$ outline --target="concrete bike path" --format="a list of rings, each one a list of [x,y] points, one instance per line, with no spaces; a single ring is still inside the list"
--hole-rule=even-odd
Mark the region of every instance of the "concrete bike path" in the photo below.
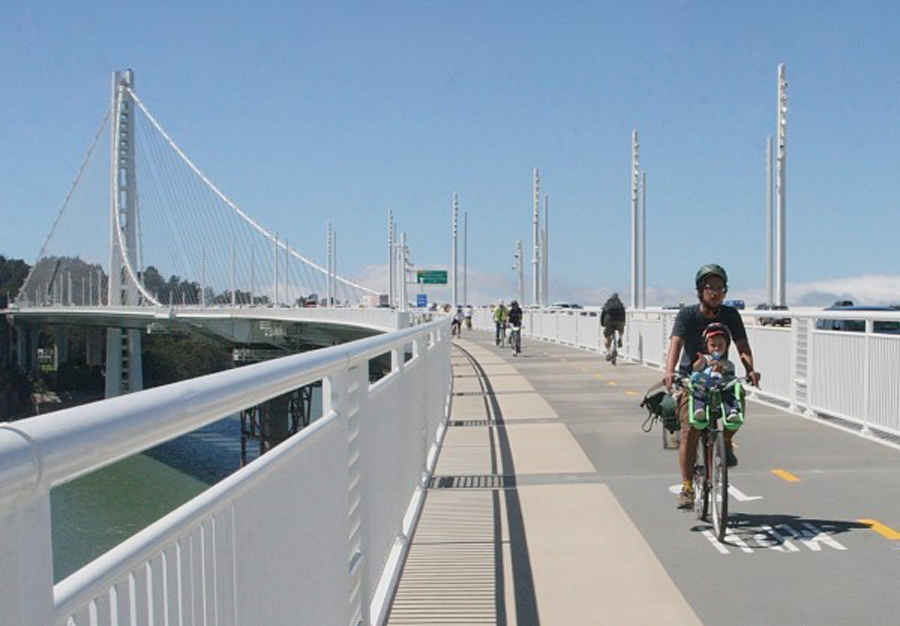
[[[460,338],[453,352],[453,395],[450,422],[432,482],[387,621],[390,625],[440,624],[562,624],[697,625],[701,622],[664,569],[559,416],[499,348]]]

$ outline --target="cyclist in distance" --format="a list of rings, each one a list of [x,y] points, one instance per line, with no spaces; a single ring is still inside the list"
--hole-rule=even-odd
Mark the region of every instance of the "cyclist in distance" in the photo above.
[[[617,293],[613,293],[603,306],[601,313],[601,324],[605,341],[605,355],[609,361],[611,342],[617,330],[619,334],[618,347],[622,346],[621,336],[623,335],[626,321],[625,307]]]
[[[495,325],[495,345],[500,345],[504,338],[505,334],[505,330],[508,318],[508,311],[502,298],[494,310],[493,317]]]
[[[461,329],[464,318],[464,313],[462,307],[458,305],[457,310],[452,319],[451,323],[451,327],[452,335],[457,336],[461,336]]]
[[[512,300],[508,313],[508,325],[521,329],[523,312],[516,300]]]
[[[704,351],[703,337],[705,329],[712,323],[722,323],[729,329],[734,346],[745,369],[747,379],[755,386],[759,386],[760,374],[754,370],[752,353],[744,325],[739,313],[735,308],[722,304],[727,292],[727,273],[720,265],[708,264],[701,267],[694,278],[699,303],[679,309],[672,330],[667,357],[664,382],[667,389],[671,389],[676,376],[689,377],[693,370],[693,363]],[[692,473],[695,461],[699,431],[691,427],[689,413],[690,397],[688,392],[680,389],[676,394],[678,414],[681,422],[682,434],[679,453],[679,464],[683,483],[678,499],[678,509],[690,509],[693,505]],[[727,429],[725,435],[728,466],[738,464],[732,448],[733,431]]]

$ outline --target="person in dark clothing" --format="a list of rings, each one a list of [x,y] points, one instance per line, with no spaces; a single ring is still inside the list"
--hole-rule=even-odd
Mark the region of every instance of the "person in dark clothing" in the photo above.
[[[617,330],[619,334],[618,347],[622,347],[622,340],[621,338],[624,333],[626,318],[625,307],[617,293],[613,293],[603,306],[601,313],[601,324],[605,341],[605,352],[608,356],[610,352],[611,342]]]
[[[508,313],[508,322],[510,325],[520,327],[522,324],[522,318],[523,312],[517,301],[513,300],[510,305]]]
[[[671,389],[676,376],[690,377],[696,359],[705,351],[704,332],[708,326],[714,323],[724,324],[729,330],[733,344],[745,369],[747,379],[755,386],[759,386],[760,374],[754,369],[752,353],[741,316],[735,308],[722,304],[727,292],[727,273],[720,265],[710,264],[701,267],[694,278],[699,303],[679,309],[674,323],[667,356],[664,383],[667,389]],[[691,426],[689,413],[690,395],[683,390],[676,393],[679,416],[681,420],[682,432],[679,455],[679,462],[683,483],[678,499],[678,508],[689,509],[693,506],[692,472],[695,463],[699,431]],[[738,464],[732,448],[732,439],[735,431],[726,430],[725,436],[728,465],[733,466]],[[723,357],[727,358],[727,350]]]
[[[517,354],[521,351],[521,332],[523,312],[517,301],[513,300],[510,305],[508,313],[508,319],[509,327],[515,331],[510,335],[511,339],[511,344],[514,343],[514,353]]]

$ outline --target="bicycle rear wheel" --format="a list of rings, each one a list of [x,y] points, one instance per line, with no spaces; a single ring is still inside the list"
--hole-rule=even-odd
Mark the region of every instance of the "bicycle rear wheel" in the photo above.
[[[719,541],[723,541],[726,534],[728,514],[728,471],[724,435],[723,431],[718,431],[712,444],[711,467],[710,477],[711,487],[711,502],[710,511],[715,535]]]
[[[709,483],[707,479],[707,471],[706,467],[707,457],[707,432],[701,432],[697,443],[696,458],[694,466],[693,480],[694,498],[694,509],[698,519],[706,520],[709,510]]]

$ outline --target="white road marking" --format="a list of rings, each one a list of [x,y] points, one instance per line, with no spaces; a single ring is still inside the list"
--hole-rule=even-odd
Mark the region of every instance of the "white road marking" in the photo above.
[[[729,484],[729,494],[737,500],[745,502],[763,499],[763,496],[749,496],[743,493],[740,489],[736,488],[733,484]],[[679,494],[682,488],[680,484],[669,486],[669,491],[674,494]]]
[[[729,484],[729,494],[739,501],[749,501],[758,500],[764,498],[761,496],[749,496],[745,494],[740,490],[732,484]]]
[[[723,554],[730,554],[730,551],[722,544],[718,541],[711,530],[707,529],[702,531],[702,533],[719,552]]]
[[[745,553],[752,553],[753,549],[746,544],[741,538],[733,529],[727,528],[726,531],[726,539],[727,541],[736,545]]]

